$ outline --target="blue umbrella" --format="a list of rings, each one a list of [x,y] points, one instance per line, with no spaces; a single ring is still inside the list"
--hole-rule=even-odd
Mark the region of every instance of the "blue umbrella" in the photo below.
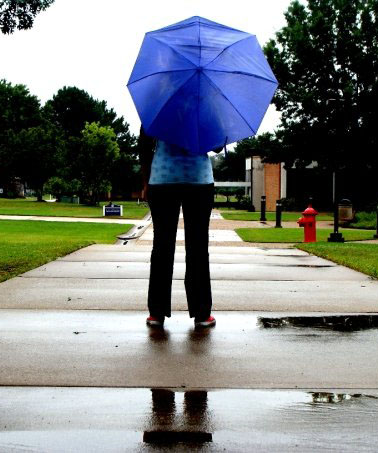
[[[277,81],[255,36],[208,20],[201,17],[196,16],[186,20],[146,34],[128,83],[128,87],[146,133],[172,144],[178,145],[195,154],[201,154],[241,139],[255,135],[278,85]]]

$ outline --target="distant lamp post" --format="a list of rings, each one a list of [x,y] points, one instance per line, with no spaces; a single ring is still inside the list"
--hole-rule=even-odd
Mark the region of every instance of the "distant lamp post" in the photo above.
[[[333,173],[333,192],[334,214],[334,229],[333,233],[331,233],[328,239],[328,242],[337,242],[341,243],[344,242],[344,237],[343,239],[342,233],[339,232],[339,212],[338,199],[336,185],[336,169]]]
[[[334,231],[330,235],[327,242],[337,242],[341,243],[345,241],[342,235],[339,231],[339,210],[338,203],[337,180],[337,172],[335,167],[333,174],[333,194],[334,216]],[[327,99],[327,105],[334,104],[339,100],[335,99]]]

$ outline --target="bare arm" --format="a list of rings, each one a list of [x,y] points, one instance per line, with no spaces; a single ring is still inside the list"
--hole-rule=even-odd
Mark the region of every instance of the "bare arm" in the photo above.
[[[151,166],[154,153],[155,143],[155,139],[146,135],[142,126],[141,125],[140,131],[140,135],[138,141],[138,150],[141,167],[143,182],[143,192],[142,196],[145,201],[147,198],[147,193],[148,183],[150,175],[151,170]]]

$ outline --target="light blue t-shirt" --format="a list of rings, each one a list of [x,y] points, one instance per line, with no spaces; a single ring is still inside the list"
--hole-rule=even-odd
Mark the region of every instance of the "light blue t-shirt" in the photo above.
[[[180,147],[158,140],[156,150],[153,158],[149,183],[150,185],[163,184],[210,184],[214,182],[211,162],[207,154],[201,155],[194,155]]]

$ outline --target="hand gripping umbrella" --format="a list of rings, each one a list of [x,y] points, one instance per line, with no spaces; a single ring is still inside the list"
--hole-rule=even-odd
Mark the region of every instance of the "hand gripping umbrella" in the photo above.
[[[128,87],[146,133],[172,144],[178,145],[195,154],[201,154],[247,137],[255,135],[278,85],[277,81],[255,36],[196,16],[175,24],[146,34],[128,83]]]

